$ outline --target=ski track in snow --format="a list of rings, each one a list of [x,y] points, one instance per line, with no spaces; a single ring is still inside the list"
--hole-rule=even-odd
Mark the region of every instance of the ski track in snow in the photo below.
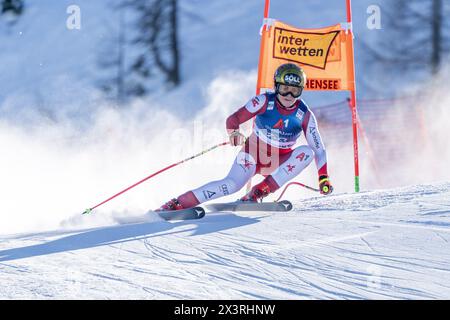
[[[286,213],[252,212],[240,213],[210,213],[202,220],[175,222],[155,221],[124,224],[84,230],[65,231],[61,230],[36,234],[0,236],[0,298],[9,299],[254,299],[450,299],[450,182],[354,194],[339,194],[326,197],[317,197],[294,203],[294,211]]]

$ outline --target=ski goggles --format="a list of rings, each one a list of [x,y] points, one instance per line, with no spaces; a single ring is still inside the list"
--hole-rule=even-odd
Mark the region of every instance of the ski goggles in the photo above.
[[[304,87],[299,87],[286,85],[282,84],[277,84],[276,88],[276,92],[282,96],[284,97],[290,94],[291,94],[292,97],[297,98],[302,94],[303,88]]]

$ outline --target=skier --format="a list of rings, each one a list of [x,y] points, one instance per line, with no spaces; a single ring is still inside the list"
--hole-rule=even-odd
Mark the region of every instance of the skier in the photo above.
[[[311,162],[314,158],[318,169],[319,187],[321,194],[328,195],[333,191],[327,171],[327,160],[326,151],[317,127],[316,118],[303,100],[299,99],[306,83],[306,76],[303,70],[295,64],[288,63],[280,66],[276,71],[274,77],[275,92],[261,94],[254,97],[244,106],[239,109],[226,119],[226,127],[229,137],[231,146],[243,146],[236,158],[227,176],[220,180],[214,181],[172,199],[160,207],[157,211],[178,210],[194,207],[201,203],[238,192],[256,174],[262,174],[265,178],[262,182],[256,185],[240,200],[256,202],[274,192],[303,171]],[[239,131],[239,125],[255,117],[255,123],[253,132],[247,140]],[[292,149],[303,130],[308,144]]]

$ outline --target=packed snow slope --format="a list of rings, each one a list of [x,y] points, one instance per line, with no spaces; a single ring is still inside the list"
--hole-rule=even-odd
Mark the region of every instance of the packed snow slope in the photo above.
[[[245,213],[211,212],[203,219],[194,221],[166,222],[153,215],[135,215],[117,226],[74,230],[4,236],[0,240],[0,298],[13,299],[21,298],[44,299],[71,298],[104,299],[324,299],[423,299],[450,298],[450,182],[350,194],[340,194],[327,197],[312,197],[295,202],[294,211],[287,213],[253,212]],[[94,216],[73,217],[70,225],[80,224]]]

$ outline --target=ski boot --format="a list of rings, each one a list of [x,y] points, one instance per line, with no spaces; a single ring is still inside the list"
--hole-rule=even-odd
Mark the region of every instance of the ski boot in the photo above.
[[[240,199],[240,201],[261,202],[262,202],[262,198],[263,198],[269,195],[271,191],[269,185],[264,181],[262,181],[262,182],[256,185],[244,196]]]
[[[157,211],[171,211],[185,209],[179,202],[177,198],[174,198],[167,202],[158,209],[154,210]]]

